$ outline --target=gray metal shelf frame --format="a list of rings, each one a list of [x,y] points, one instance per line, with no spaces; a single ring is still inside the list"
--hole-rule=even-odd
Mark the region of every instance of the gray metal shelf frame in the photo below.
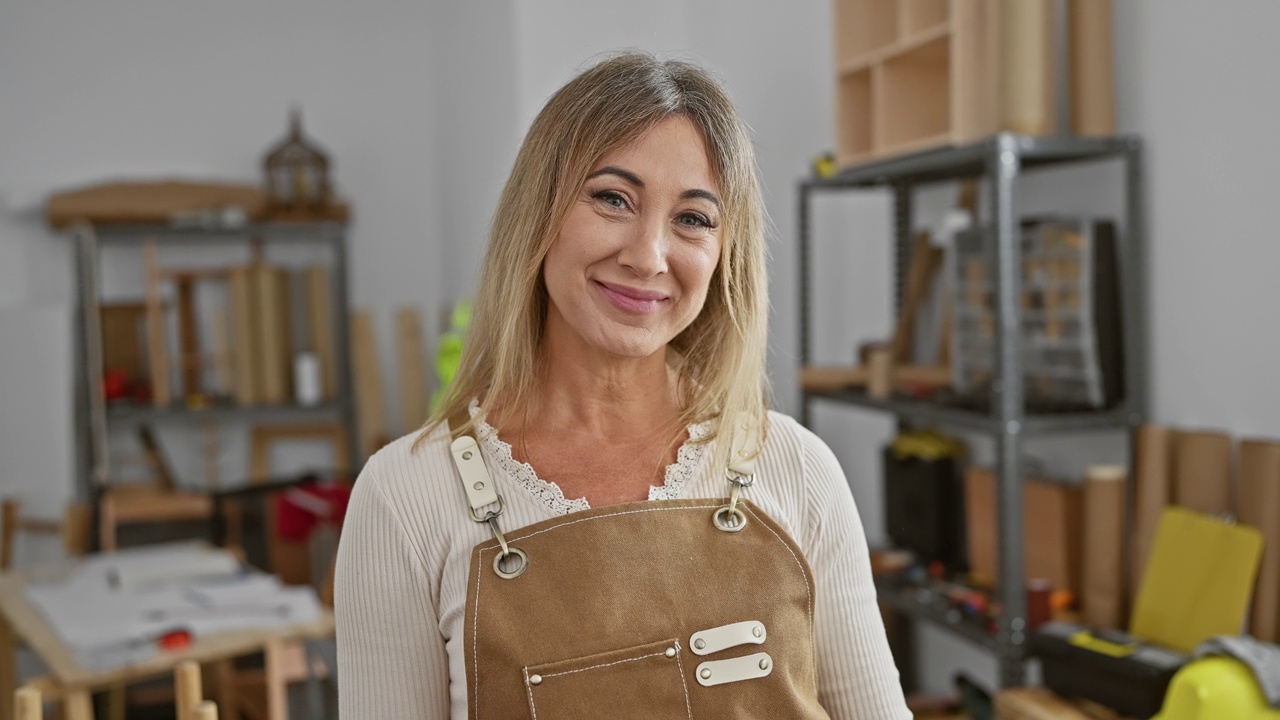
[[[92,540],[98,539],[96,510],[99,494],[108,485],[110,469],[107,454],[107,435],[110,425],[239,419],[262,420],[285,418],[338,418],[345,428],[353,466],[345,470],[354,473],[362,466],[350,350],[349,325],[348,259],[345,224],[335,222],[308,223],[261,223],[231,228],[189,228],[158,225],[116,226],[80,224],[70,230],[74,251],[76,296],[74,345],[76,358],[75,389],[76,478],[78,495],[90,501],[95,511]],[[136,244],[152,240],[167,246],[182,244],[249,245],[253,240],[268,243],[315,243],[329,246],[337,386],[334,400],[312,408],[292,405],[239,407],[217,405],[203,409],[190,409],[180,404],[165,407],[143,406],[107,407],[102,392],[103,359],[99,283],[102,246],[108,244]]]
[[[1147,366],[1145,223],[1143,208],[1142,143],[1137,137],[1085,138],[1068,136],[1034,137],[1003,133],[982,141],[878,161],[843,171],[831,177],[802,180],[798,189],[800,355],[802,366],[811,363],[812,314],[809,279],[812,271],[810,200],[815,193],[889,187],[894,192],[895,298],[901,300],[912,235],[912,193],[917,186],[979,177],[988,184],[987,200],[994,231],[992,266],[995,270],[997,322],[995,336],[996,362],[989,414],[966,411],[923,401],[872,399],[857,391],[803,393],[800,419],[808,426],[811,400],[818,399],[891,413],[903,420],[957,427],[992,434],[996,440],[998,502],[999,598],[1004,610],[992,641],[964,625],[946,621],[946,614],[932,605],[897,596],[889,604],[912,618],[934,622],[997,654],[1002,687],[1023,685],[1027,634],[1023,536],[1022,443],[1025,435],[1126,427],[1132,433],[1146,416],[1147,396],[1144,373]],[[1017,179],[1030,169],[1118,159],[1124,164],[1125,205],[1124,232],[1119,245],[1121,273],[1125,398],[1120,407],[1094,413],[1026,415],[1022,383],[1007,380],[1022,377],[1018,332],[1021,325],[1021,255]],[[913,668],[913,658],[902,664]]]

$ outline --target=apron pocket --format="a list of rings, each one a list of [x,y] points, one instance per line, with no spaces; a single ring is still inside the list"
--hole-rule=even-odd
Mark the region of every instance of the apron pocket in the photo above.
[[[595,720],[606,717],[616,720],[688,720],[692,718],[684,672],[681,645],[674,639],[604,653],[528,667],[524,671],[530,709],[534,720]]]

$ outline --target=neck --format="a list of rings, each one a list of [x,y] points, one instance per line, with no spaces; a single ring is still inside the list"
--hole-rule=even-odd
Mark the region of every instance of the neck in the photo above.
[[[534,430],[523,426],[527,420],[544,430],[571,427],[577,432],[603,439],[632,439],[653,434],[665,436],[678,426],[681,405],[678,374],[667,364],[665,348],[644,358],[617,357],[592,348],[562,323],[548,322],[543,339],[537,393],[527,414],[516,408],[499,409],[499,420],[504,428]]]

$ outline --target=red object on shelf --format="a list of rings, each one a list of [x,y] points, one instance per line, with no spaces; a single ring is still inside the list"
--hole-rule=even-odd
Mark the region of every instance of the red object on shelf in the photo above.
[[[1048,581],[1043,579],[1033,579],[1027,583],[1027,631],[1033,631],[1052,618],[1052,588]]]
[[[281,494],[276,500],[277,534],[282,539],[296,541],[306,540],[318,524],[340,524],[345,514],[351,490],[348,486],[336,484],[312,484],[299,486]]]
[[[128,377],[123,371],[113,368],[108,368],[104,370],[102,379],[103,393],[107,401],[111,401],[129,397],[131,389]]]

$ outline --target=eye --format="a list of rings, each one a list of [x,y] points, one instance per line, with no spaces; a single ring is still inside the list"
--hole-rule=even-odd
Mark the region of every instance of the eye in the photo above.
[[[593,198],[611,208],[620,210],[628,207],[628,199],[622,194],[613,190],[603,190],[593,194]]]
[[[716,227],[709,219],[700,213],[692,212],[686,212],[677,217],[677,223],[684,227],[694,229],[710,229]]]

